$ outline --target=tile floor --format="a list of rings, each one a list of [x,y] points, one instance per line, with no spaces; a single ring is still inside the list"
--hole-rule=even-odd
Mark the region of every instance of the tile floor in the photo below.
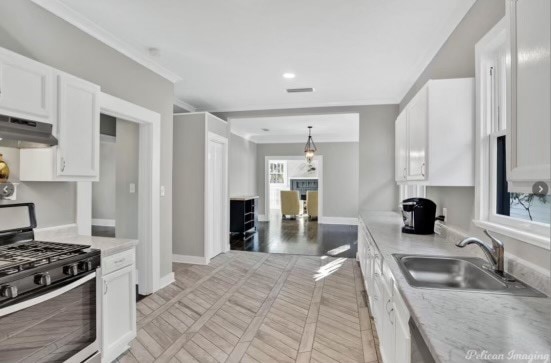
[[[130,350],[119,358],[120,362],[318,362],[378,362],[377,338],[365,300],[365,293],[358,264],[352,259],[321,256],[305,256],[232,251],[214,258],[208,266],[181,264],[174,264],[176,282],[138,302],[138,337],[133,342]]]

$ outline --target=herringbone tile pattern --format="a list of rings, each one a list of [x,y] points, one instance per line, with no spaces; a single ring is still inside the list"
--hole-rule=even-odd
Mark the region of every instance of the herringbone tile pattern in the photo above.
[[[232,251],[213,259],[208,266],[174,264],[176,282],[138,302],[138,334],[129,351],[119,358],[119,362],[169,362],[173,363],[210,362],[332,362],[350,363],[357,362],[378,362],[376,338],[364,298],[365,294],[358,265],[354,259],[311,256],[283,255]]]

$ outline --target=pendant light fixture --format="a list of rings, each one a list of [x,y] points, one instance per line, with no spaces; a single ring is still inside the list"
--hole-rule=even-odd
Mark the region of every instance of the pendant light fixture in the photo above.
[[[304,149],[306,160],[310,165],[312,161],[317,150],[316,146],[312,138],[311,133],[312,126],[308,126],[309,131],[308,132],[308,138]]]

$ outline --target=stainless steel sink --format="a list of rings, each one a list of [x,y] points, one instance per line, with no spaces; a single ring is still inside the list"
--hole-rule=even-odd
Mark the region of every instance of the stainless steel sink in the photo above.
[[[540,296],[545,297],[545,295],[507,274],[499,275],[488,268],[486,261],[478,258],[416,255],[393,254],[409,285],[416,287],[459,290],[478,291],[524,296]]]

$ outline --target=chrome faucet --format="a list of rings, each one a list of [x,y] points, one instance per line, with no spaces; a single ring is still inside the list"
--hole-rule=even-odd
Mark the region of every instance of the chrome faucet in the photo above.
[[[504,247],[503,243],[490,234],[486,229],[484,232],[490,239],[492,243],[491,247],[484,242],[477,238],[473,237],[469,237],[457,243],[456,246],[462,248],[466,246],[471,244],[475,244],[481,247],[486,256],[492,265],[493,270],[498,274],[503,275],[504,271]]]

